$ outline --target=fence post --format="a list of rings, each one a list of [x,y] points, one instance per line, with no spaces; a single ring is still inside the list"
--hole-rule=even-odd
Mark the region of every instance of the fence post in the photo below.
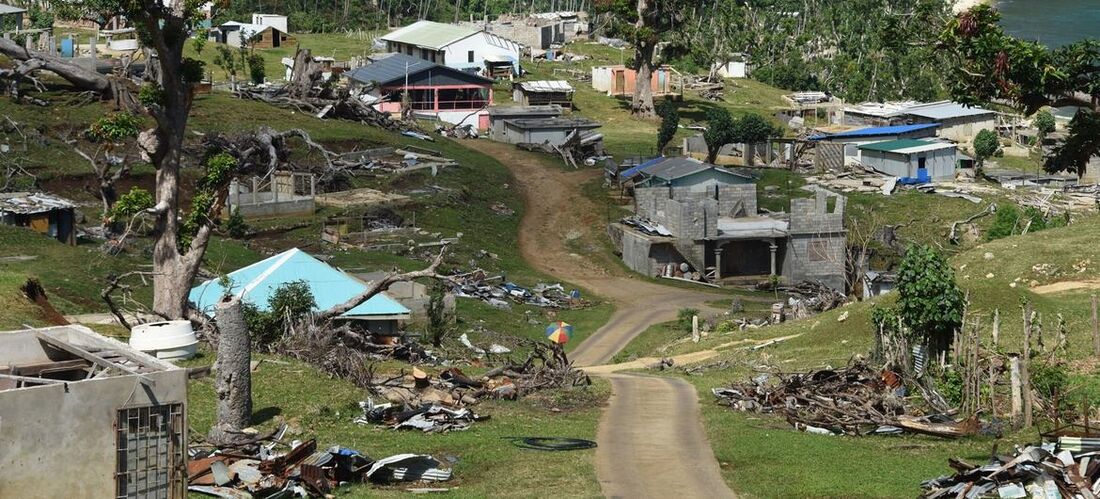
[[[1033,425],[1033,410],[1032,403],[1030,377],[1028,368],[1029,364],[1031,349],[1032,319],[1032,306],[1030,302],[1027,302],[1024,310],[1024,342],[1023,357],[1021,363],[1021,378],[1024,418],[1024,425],[1029,428]]]
[[[1100,317],[1098,317],[1098,300],[1096,294],[1091,294],[1092,330],[1094,351],[1094,355],[1100,356]]]

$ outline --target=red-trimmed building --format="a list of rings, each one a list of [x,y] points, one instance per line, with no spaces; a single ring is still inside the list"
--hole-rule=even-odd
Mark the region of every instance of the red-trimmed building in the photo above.
[[[416,115],[454,124],[469,124],[481,129],[488,128],[488,108],[492,103],[492,80],[474,74],[403,54],[389,54],[385,57],[378,59],[367,65],[345,73],[353,90],[358,91],[364,100],[374,102],[374,107],[383,112],[398,114],[402,111],[402,96],[408,91],[412,112]]]

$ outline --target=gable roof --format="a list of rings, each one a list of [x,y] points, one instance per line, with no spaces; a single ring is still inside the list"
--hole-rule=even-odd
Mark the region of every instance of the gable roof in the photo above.
[[[218,26],[218,28],[235,28],[243,32],[247,32],[251,37],[259,34],[268,29],[279,32],[283,32],[274,26],[239,22],[235,21],[229,21]]]
[[[16,6],[5,4],[0,4],[0,15],[3,15],[19,13],[24,13],[28,11],[23,8]]]
[[[828,134],[822,134],[810,137],[810,140],[825,140],[833,138],[853,138],[897,135],[939,127],[939,123],[903,125],[892,126],[874,127],[856,129],[838,133]]]
[[[344,74],[350,79],[360,83],[367,83],[376,82],[382,86],[398,83],[403,85],[407,77],[410,85],[417,81],[428,79],[437,84],[469,83],[491,85],[493,80],[467,72],[403,54],[394,53]]]
[[[293,281],[302,280],[307,283],[314,297],[318,310],[326,310],[343,303],[366,290],[366,284],[296,248],[284,252],[244,267],[228,274],[233,294],[263,310],[269,310],[268,300],[280,286]],[[346,318],[390,318],[409,315],[411,311],[382,292],[340,316]],[[217,279],[211,279],[190,290],[189,299],[204,314],[213,315],[215,306],[225,291]]]
[[[739,173],[689,157],[663,157],[648,161],[625,171],[621,174],[625,179],[641,174],[649,178],[656,178],[668,181],[680,179],[694,174],[712,169],[719,172],[749,180],[755,180],[753,177]]]
[[[474,28],[423,20],[383,35],[380,39],[384,41],[389,41],[413,45],[418,47],[439,50],[455,42],[480,32],[481,30]]]
[[[909,154],[958,147],[951,143],[927,140],[909,139],[896,140],[860,145],[858,149],[876,151],[889,152],[901,154]]]

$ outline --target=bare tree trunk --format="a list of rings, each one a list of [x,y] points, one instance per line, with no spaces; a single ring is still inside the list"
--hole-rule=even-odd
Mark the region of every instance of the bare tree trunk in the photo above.
[[[632,115],[636,117],[651,118],[656,115],[653,100],[651,81],[653,70],[653,59],[656,48],[654,37],[647,36],[650,29],[647,25],[647,20],[653,7],[650,0],[638,0],[637,7],[638,18],[635,24],[635,68],[636,72],[635,89],[632,102]]]
[[[216,421],[210,432],[209,439],[215,443],[229,443],[242,437],[239,432],[250,425],[252,412],[250,361],[251,363],[250,336],[241,306],[240,298],[228,297],[216,306],[216,321],[219,332],[217,351],[215,389],[217,400]]]
[[[12,40],[0,38],[0,52],[12,59],[19,61],[31,61],[33,65],[27,66],[21,65],[20,73],[28,73],[33,70],[42,69],[50,71],[56,74],[81,90],[90,90],[99,93],[106,98],[112,97],[113,91],[111,81],[105,76],[72,63],[60,57],[48,53],[29,50]]]

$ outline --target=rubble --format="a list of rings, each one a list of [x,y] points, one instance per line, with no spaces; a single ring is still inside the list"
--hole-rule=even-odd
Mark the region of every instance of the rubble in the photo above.
[[[188,490],[202,494],[226,498],[303,497],[328,497],[340,484],[370,481],[374,483],[447,481],[452,478],[452,470],[439,468],[440,463],[429,455],[400,454],[375,460],[355,450],[337,446],[318,452],[316,440],[293,442],[288,446],[280,441],[286,430],[285,424],[276,432],[239,447],[207,449],[195,446],[190,449],[191,458],[187,465]],[[288,448],[285,452],[276,451],[281,447]]]
[[[790,310],[790,318],[805,318],[818,313],[836,308],[846,303],[847,299],[846,295],[819,282],[813,281],[804,281],[794,285],[773,287],[772,283],[765,282],[758,285],[758,289],[766,291],[777,291],[789,294],[786,305]]]
[[[569,309],[582,308],[586,304],[577,291],[566,292],[563,286],[559,283],[554,284],[538,283],[534,288],[526,288],[511,282],[504,282],[504,276],[498,276],[490,277],[479,271],[472,274],[454,286],[453,292],[459,297],[474,298],[480,299],[497,308],[510,308],[510,302],[548,308],[560,308]]]
[[[906,399],[906,389],[899,374],[887,370],[881,371],[871,368],[866,362],[857,361],[842,369],[824,369],[811,372],[775,375],[779,380],[772,384],[770,375],[762,374],[744,383],[711,389],[720,403],[740,411],[782,414],[791,425],[800,430],[815,433],[838,435],[896,434],[906,431],[950,438],[973,434],[978,431],[978,420],[974,418],[959,422],[941,414],[924,415]]]
[[[1100,455],[1095,447],[1084,451],[1064,441],[1036,446],[1028,446],[1018,450],[1014,455],[994,455],[987,464],[980,466],[973,465],[959,459],[949,459],[949,465],[957,472],[953,475],[940,477],[923,482],[921,497],[929,499],[962,497],[1039,498],[1058,498],[1062,497],[1095,498],[1100,492]]]

